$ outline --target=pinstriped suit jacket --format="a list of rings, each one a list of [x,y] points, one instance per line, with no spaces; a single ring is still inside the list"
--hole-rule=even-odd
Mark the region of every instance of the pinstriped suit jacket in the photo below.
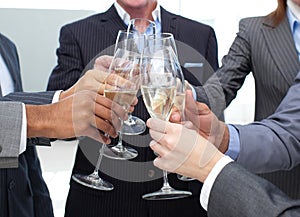
[[[162,172],[153,166],[152,161],[155,157],[152,152],[148,147],[150,139],[146,131],[144,135],[125,137],[124,140],[125,144],[131,146],[138,150],[139,156],[132,162],[142,162],[133,167],[131,166],[130,161],[120,161],[103,158],[101,165],[102,170],[107,170],[114,174],[110,176],[100,171],[100,174],[103,178],[114,184],[115,190],[108,192],[93,190],[78,184],[71,180],[69,194],[67,200],[65,216],[75,217],[96,216],[125,217],[139,217],[150,216],[157,217],[180,216],[190,217],[193,216],[206,216],[206,212],[203,211],[199,204],[199,191],[192,197],[180,200],[166,201],[146,201],[141,198],[143,194],[158,190],[162,184],[161,176]],[[110,45],[114,45],[118,30],[127,28],[122,21],[113,6],[108,11],[87,18],[62,27],[60,34],[60,46],[57,51],[58,59],[58,64],[53,71],[50,77],[48,85],[49,90],[65,89],[69,87],[77,81],[85,67],[93,57]],[[170,13],[161,8],[162,22],[162,32],[172,32],[176,40],[184,42],[190,45],[208,59],[213,68],[217,69],[217,48],[215,34],[211,27],[204,25]],[[95,169],[91,162],[95,164],[98,156],[99,145],[95,142],[89,139],[83,139],[80,143],[76,156],[73,173],[89,174]],[[149,115],[144,106],[142,99],[139,97],[139,102],[133,114],[147,121]],[[177,180],[176,176],[170,175],[171,183],[175,188],[189,190],[189,183],[184,182]],[[133,177],[131,182],[120,178],[127,175]],[[156,180],[151,181],[135,182],[139,180],[150,179],[149,174]],[[88,158],[83,154],[89,153]]]
[[[300,65],[287,17],[278,26],[274,26],[270,20],[266,17],[254,17],[240,20],[239,31],[227,55],[222,60],[222,65],[217,72],[221,84],[225,94],[227,106],[236,96],[237,92],[243,84],[246,76],[252,71],[255,79],[255,120],[258,121],[272,114],[286,94],[288,89],[293,83],[295,77],[300,70]],[[300,167],[298,167],[289,172],[279,172],[263,175],[266,178],[275,184],[290,196],[296,198],[300,198],[300,186],[298,182],[300,178]],[[261,167],[259,171],[270,171],[267,167]],[[242,161],[244,166],[248,168],[253,167],[247,164],[247,162]],[[243,152],[246,149],[241,149],[240,156],[248,154]],[[251,147],[250,141],[244,140],[240,140],[248,143],[246,145]],[[264,158],[261,158],[257,161],[264,161]]]
[[[18,168],[0,169],[0,217],[44,217],[46,216],[53,217],[52,204],[47,187],[43,179],[41,170],[35,147],[31,144],[36,144],[37,138],[34,141],[28,140],[26,151],[18,157],[17,161],[13,159],[8,160],[9,166],[18,166]],[[1,101],[19,101],[32,104],[44,104],[51,103],[54,92],[34,93],[22,93],[22,86],[19,63],[16,47],[13,43],[0,33],[0,51],[14,82],[14,87],[16,92],[0,98]],[[7,116],[12,110],[7,111],[8,107],[4,108]],[[19,143],[13,144],[18,152]],[[12,114],[17,117],[21,118],[20,114]],[[9,141],[0,141],[4,143]],[[14,134],[15,139],[18,137]]]

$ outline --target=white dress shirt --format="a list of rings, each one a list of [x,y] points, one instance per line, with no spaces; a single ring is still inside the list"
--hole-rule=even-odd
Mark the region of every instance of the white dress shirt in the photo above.
[[[10,73],[1,54],[0,55],[0,82],[1,86],[2,96],[4,96],[12,92],[14,92],[14,83]]]

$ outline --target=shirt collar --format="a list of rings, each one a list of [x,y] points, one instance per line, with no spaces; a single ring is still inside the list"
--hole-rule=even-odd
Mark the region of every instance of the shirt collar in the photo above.
[[[127,26],[130,20],[130,15],[123,9],[119,3],[115,1],[114,4],[114,5],[116,9],[118,14],[123,21]],[[158,2],[156,7],[152,12],[152,16],[154,21],[155,21],[159,20],[157,21],[161,22],[161,15],[160,4],[159,6]]]
[[[287,12],[287,16],[289,21],[291,32],[292,30],[292,34],[294,32],[294,28],[295,28],[297,22],[300,23],[300,22],[297,18],[292,12],[289,6],[288,5]]]

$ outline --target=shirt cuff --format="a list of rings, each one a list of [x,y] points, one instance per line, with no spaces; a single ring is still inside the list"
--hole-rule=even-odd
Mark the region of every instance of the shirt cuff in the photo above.
[[[232,125],[227,125],[228,127],[229,133],[230,135],[228,149],[225,154],[226,155],[227,155],[234,160],[237,160],[240,150],[240,144],[239,133],[237,129]]]
[[[209,200],[210,193],[213,185],[217,177],[224,167],[229,163],[233,161],[231,158],[225,155],[225,156],[220,159],[213,168],[206,179],[202,187],[200,197],[200,202],[202,207],[207,211],[208,204]]]
[[[53,97],[52,102],[53,103],[55,103],[59,101],[59,97],[62,91],[63,90],[60,90],[56,91]]]
[[[26,111],[25,104],[22,104],[22,122],[21,135],[19,151],[19,154],[21,154],[26,150],[27,138],[27,124]]]

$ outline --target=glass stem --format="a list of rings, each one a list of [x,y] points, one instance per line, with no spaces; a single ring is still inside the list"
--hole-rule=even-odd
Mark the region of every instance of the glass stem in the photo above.
[[[123,128],[122,130],[124,121],[122,119],[120,123],[121,124],[120,129],[118,133],[119,134],[119,138],[118,142],[116,146],[119,150],[123,152],[124,150],[125,152],[124,146],[122,144],[122,140]]]
[[[163,185],[162,190],[164,191],[172,189],[171,188],[168,181],[168,172],[164,170],[163,171]]]
[[[102,144],[102,146],[99,151],[99,156],[96,164],[95,169],[93,173],[93,175],[97,175],[98,177],[98,172],[100,168],[100,166],[103,156],[104,150],[106,146],[105,144]]]

